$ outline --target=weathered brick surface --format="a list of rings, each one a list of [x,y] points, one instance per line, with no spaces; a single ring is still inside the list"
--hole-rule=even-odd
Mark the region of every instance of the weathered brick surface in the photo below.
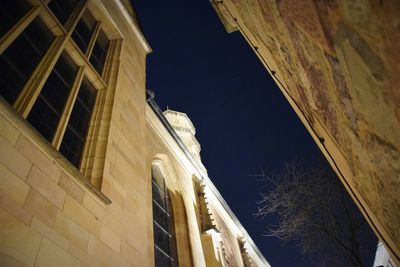
[[[26,179],[27,176],[32,165],[32,163],[22,154],[18,151],[7,141],[2,137],[0,137],[0,145],[1,149],[0,158],[0,163],[1,163],[13,172],[19,177],[22,179]]]
[[[62,210],[65,201],[66,193],[60,186],[55,183],[45,174],[35,166],[33,166],[27,179],[27,183],[39,192],[57,207]]]
[[[57,212],[57,207],[53,204],[47,199],[35,190],[31,189],[27,198],[24,208],[25,209],[30,212],[33,216],[39,219],[46,224],[51,227],[53,226]]]
[[[0,266],[18,267],[25,267],[28,266],[24,264],[5,254],[0,252]]]
[[[0,251],[3,253],[28,266],[33,266],[41,242],[42,236],[35,231],[7,213],[4,210],[0,209]]]
[[[121,245],[121,253],[122,257],[126,259],[128,263],[132,265],[133,266],[148,266],[150,263],[151,261],[152,260],[146,257],[140,257],[141,253],[140,253],[129,245],[129,243],[125,242],[124,241]]]
[[[112,249],[116,252],[118,253],[120,252],[121,238],[115,233],[106,226],[104,225],[102,225],[102,227],[100,235],[100,240],[101,240]]]
[[[34,217],[31,224],[31,228],[35,230],[42,235],[60,247],[66,250],[68,250],[70,243],[69,241],[60,234],[39,220],[35,218]]]
[[[22,207],[16,202],[12,199],[10,198],[6,195],[1,195],[0,198],[0,207],[5,211],[16,218],[26,225],[30,225],[33,217],[29,210],[27,210]]]
[[[11,145],[15,145],[18,139],[20,134],[17,128],[10,124],[10,122],[6,120],[3,116],[0,117],[2,118],[0,121],[0,130],[1,128],[0,134],[3,138],[7,140]]]
[[[104,219],[104,217],[106,209],[105,205],[99,201],[100,200],[94,198],[94,197],[89,194],[85,194],[84,196],[83,203],[82,201],[83,206],[87,208],[97,219],[102,220]]]
[[[56,245],[47,239],[45,237],[41,243],[41,244],[37,259],[36,260],[35,266],[52,266],[79,267],[81,262],[61,248]]]
[[[358,203],[365,208],[375,228],[400,259],[400,178],[400,136],[398,132],[400,128],[400,92],[399,88],[400,76],[400,57],[398,52],[400,37],[398,24],[400,1],[362,1],[316,0],[299,1],[287,0],[245,0],[233,1],[229,0],[218,4],[227,8],[236,19],[238,27],[249,39],[250,44],[257,48],[257,52],[270,68],[276,72],[275,76],[284,86],[280,88],[290,95],[289,100],[318,143],[318,137],[324,138],[325,143],[319,145],[326,155],[336,161],[347,182],[354,192],[354,196]]]
[[[8,196],[21,206],[23,205],[30,189],[30,187],[20,179],[13,173],[2,164],[0,164],[0,172],[2,176],[0,180],[0,190],[1,194]]]
[[[59,182],[60,187],[64,189],[65,191],[79,202],[82,203],[84,195],[84,190],[78,185],[76,181],[74,181],[74,178],[62,172]]]
[[[18,140],[15,146],[18,150],[32,162],[43,172],[55,182],[58,182],[61,171],[52,161],[49,161],[48,157],[36,146],[30,141],[25,137],[21,136]]]
[[[70,218],[61,212],[58,212],[56,216],[55,222],[53,227],[56,232],[57,232],[71,243],[85,250],[86,249],[88,244],[89,232],[86,230],[81,226]]]
[[[97,237],[99,237],[101,225],[101,222],[97,220],[95,216],[79,203],[77,202],[72,198],[68,196],[67,196],[64,207],[63,211],[75,221],[88,231]]]
[[[106,245],[95,237],[91,235],[90,234],[89,241],[87,252],[90,256],[94,257],[99,263],[105,266],[107,266],[111,265],[111,260],[113,253],[111,249]]]

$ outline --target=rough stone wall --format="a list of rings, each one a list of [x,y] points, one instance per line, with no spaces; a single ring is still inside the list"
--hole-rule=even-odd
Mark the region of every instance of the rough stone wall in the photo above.
[[[400,0],[351,0],[227,0],[225,1],[214,1],[213,5],[219,12],[232,17],[222,21],[234,21],[235,26],[240,30],[275,80],[322,150],[379,236],[399,259],[400,229],[400,55]]]

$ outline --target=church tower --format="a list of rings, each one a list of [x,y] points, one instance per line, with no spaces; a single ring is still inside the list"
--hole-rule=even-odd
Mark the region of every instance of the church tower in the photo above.
[[[196,130],[193,124],[189,118],[186,113],[184,113],[167,109],[163,113],[167,120],[184,144],[192,156],[197,162],[206,173],[206,170],[202,163],[200,155],[201,147],[195,136]]]

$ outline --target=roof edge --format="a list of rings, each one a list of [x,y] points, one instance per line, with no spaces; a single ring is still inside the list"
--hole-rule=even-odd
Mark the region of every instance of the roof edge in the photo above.
[[[123,4],[121,0],[117,0],[115,1],[119,9],[120,9],[124,16],[127,20],[133,31],[138,38],[141,44],[145,50],[146,52],[146,54],[150,54],[152,51],[151,47],[150,46],[144,36],[141,30],[129,13],[126,6]]]

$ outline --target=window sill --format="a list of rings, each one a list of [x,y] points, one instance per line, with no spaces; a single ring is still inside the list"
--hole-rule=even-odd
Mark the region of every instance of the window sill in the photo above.
[[[112,202],[107,196],[98,189],[92,185],[90,181],[79,172],[74,165],[73,165],[58,151],[46,140],[19,114],[0,96],[0,113],[4,118],[6,120],[17,129],[20,133],[22,135],[34,144],[46,157],[63,171],[68,174],[72,176],[82,185],[90,192],[98,198],[102,202],[107,205],[111,204]]]

